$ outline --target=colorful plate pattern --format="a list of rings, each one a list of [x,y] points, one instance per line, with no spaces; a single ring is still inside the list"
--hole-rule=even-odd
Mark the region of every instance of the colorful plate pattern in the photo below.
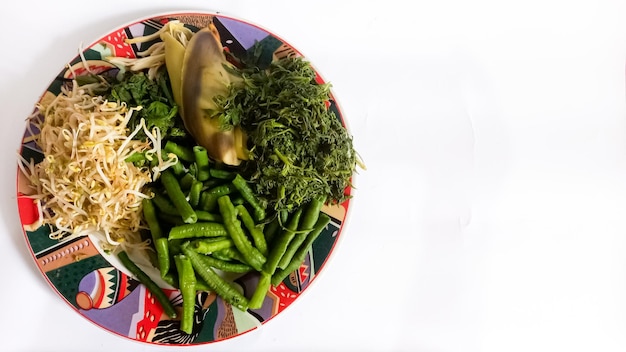
[[[197,294],[195,326],[191,335],[178,331],[179,321],[170,319],[149,291],[131,276],[115,259],[100,248],[98,239],[91,236],[64,240],[53,240],[49,238],[50,229],[40,225],[40,209],[33,199],[26,179],[19,172],[17,182],[17,195],[19,212],[27,243],[39,268],[49,283],[74,310],[97,325],[113,333],[138,341],[155,344],[192,345],[209,343],[234,337],[257,328],[292,304],[310,284],[325,264],[339,236],[348,209],[349,201],[339,206],[326,207],[322,210],[331,216],[332,221],[314,243],[311,250],[299,269],[289,275],[279,286],[271,288],[261,308],[244,312],[234,308],[212,293],[202,292]],[[292,54],[301,55],[291,45],[264,29],[236,18],[210,13],[179,13],[154,17],[138,21],[106,35],[85,49],[83,53],[92,71],[101,72],[119,69],[102,59],[108,56],[137,57],[137,53],[146,49],[146,45],[126,44],[124,39],[153,33],[170,20],[177,19],[196,31],[212,21],[220,32],[223,48],[236,56],[245,55],[257,41],[263,48],[263,58],[270,60]],[[41,99],[58,94],[62,84],[74,74],[79,75],[87,71],[78,55],[54,79]],[[28,141],[33,126],[26,129],[20,155],[27,160],[42,161],[43,155],[35,144]],[[257,284],[259,275],[249,274],[235,280],[249,298]],[[163,284],[163,289],[175,305],[182,305],[180,292]],[[330,102],[330,108],[344,121],[334,98]]]

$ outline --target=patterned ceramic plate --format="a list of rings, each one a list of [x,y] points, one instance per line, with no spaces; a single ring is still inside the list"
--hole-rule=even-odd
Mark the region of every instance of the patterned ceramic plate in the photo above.
[[[280,313],[293,303],[315,278],[326,262],[340,234],[349,203],[323,209],[333,220],[314,243],[304,262],[277,287],[271,287],[260,309],[242,311],[232,307],[214,294],[201,292],[197,295],[196,317],[192,334],[188,335],[179,331],[179,321],[169,318],[149,291],[125,270],[114,257],[102,250],[99,239],[92,236],[54,240],[49,237],[50,229],[46,226],[40,226],[40,209],[30,196],[32,192],[25,177],[18,173],[17,196],[20,216],[26,239],[37,265],[49,283],[76,312],[104,329],[127,338],[148,343],[186,345],[204,344],[233,337],[255,329]],[[118,69],[102,59],[109,56],[132,57],[146,49],[146,45],[126,44],[125,39],[154,33],[167,22],[174,19],[180,20],[193,30],[205,27],[211,20],[217,28],[224,48],[235,56],[245,55],[258,42],[267,58],[279,58],[291,54],[301,55],[290,44],[264,29],[236,18],[210,13],[175,13],[140,20],[104,36],[85,49],[83,53],[91,71],[102,72]],[[41,99],[59,94],[61,85],[74,74],[79,75],[87,71],[78,55],[54,79]],[[33,128],[26,129],[20,154],[27,160],[42,161],[43,155],[37,146],[28,140]],[[248,298],[254,290],[260,277],[248,274],[235,280]],[[179,291],[162,282],[161,287],[175,305],[182,305]],[[333,98],[329,105],[343,122],[339,109]]]

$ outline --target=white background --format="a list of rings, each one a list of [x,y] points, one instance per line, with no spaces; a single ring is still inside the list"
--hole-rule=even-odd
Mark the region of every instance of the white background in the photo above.
[[[89,43],[109,31],[136,18],[171,10],[215,10],[252,21],[273,31],[301,50],[333,85],[368,171],[359,173],[349,222],[329,264],[306,294],[280,316],[252,333],[216,344],[184,349],[188,351],[425,351],[431,352],[518,351],[626,351],[626,115],[625,92],[626,40],[626,3],[622,1],[575,0],[473,1],[179,1],[18,1],[2,1],[0,35],[0,89],[2,161],[0,216],[0,349],[7,351],[161,351],[166,349],[133,342],[101,330],[70,309],[50,288],[32,260],[19,225],[15,197],[16,152],[28,113],[55,74],[74,56],[80,43]]]

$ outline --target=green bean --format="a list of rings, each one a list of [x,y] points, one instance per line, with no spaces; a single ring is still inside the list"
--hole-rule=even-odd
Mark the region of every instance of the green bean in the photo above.
[[[189,202],[192,207],[195,208],[198,206],[200,198],[200,194],[203,186],[202,182],[198,180],[194,180],[191,186],[191,188],[189,194]]]
[[[202,260],[203,255],[193,251],[188,243],[185,243],[181,248],[184,254],[188,256],[196,272],[208,285],[214,292],[227,302],[245,312],[249,304],[247,298],[235,287],[230,283],[219,276],[206,262]]]
[[[180,179],[179,183],[181,188],[183,191],[191,189],[191,188],[193,184],[196,179],[194,177],[191,173],[185,173]]]
[[[228,237],[218,237],[214,238],[192,240],[191,244],[194,250],[199,253],[204,254],[209,254],[222,249],[227,248],[234,246],[233,240]]]
[[[209,189],[205,192],[212,195],[219,196],[228,195],[236,191],[237,189],[233,184],[227,183],[228,184],[223,184]]]
[[[214,222],[200,222],[192,224],[186,224],[174,227],[170,230],[169,235],[169,240],[178,239],[183,239],[203,237],[212,237],[227,236],[228,233],[224,225]]]
[[[213,178],[211,178],[203,182],[204,183],[204,187],[205,189],[209,189],[225,184],[224,180]]]
[[[224,195],[228,195],[236,191],[236,187],[230,183],[228,184],[224,184],[207,190],[203,192],[202,191],[200,208],[206,211],[210,211],[214,210],[217,206],[217,199]]]
[[[302,212],[302,208],[298,208],[290,218],[286,228],[274,239],[272,247],[269,253],[267,261],[264,266],[263,271],[272,276],[276,270],[277,266],[288,247],[289,243],[293,238],[297,229]]]
[[[170,272],[163,276],[161,277],[163,281],[175,288],[178,288],[178,277],[176,273],[174,272]]]
[[[267,245],[270,247],[272,242],[276,235],[279,231],[281,226],[279,216],[277,215],[263,230]]]
[[[200,181],[205,181],[209,179],[211,175],[209,169],[209,159],[207,151],[204,147],[200,146],[193,146],[193,153],[194,153],[197,170],[197,179]]]
[[[194,162],[195,157],[192,151],[188,148],[180,145],[170,140],[166,142],[164,149],[167,152],[175,154],[178,158],[188,162]]]
[[[126,162],[134,163],[138,162],[145,161],[147,160],[144,153],[142,152],[134,152],[134,153],[130,155],[123,160]]]
[[[159,219],[166,223],[176,226],[184,225],[185,223],[180,216],[181,215],[172,215],[164,213],[160,213],[162,214],[159,214]]]
[[[212,202],[213,204],[213,200],[208,198],[213,197],[205,191],[200,193],[200,199],[198,207],[198,208],[204,211],[208,212],[210,207]],[[215,205],[213,205],[213,208],[215,208]]]
[[[216,214],[210,213],[206,211],[200,210],[195,210],[196,214],[198,218],[198,220],[204,221],[215,222],[222,222],[222,218],[220,214]]]
[[[305,211],[304,210],[303,216],[299,225],[299,230],[307,230],[311,231],[317,222],[320,214],[321,209],[323,206],[325,201],[325,197],[317,197],[312,200],[308,204]]]
[[[211,291],[211,289],[204,279],[201,277],[196,276],[196,291],[207,291],[207,292]]]
[[[226,255],[224,255],[223,249],[221,249],[211,253],[210,256],[217,259],[228,262],[232,262],[233,260],[234,259]]]
[[[293,238],[280,261],[278,267],[284,269],[290,262],[295,253],[303,242],[304,242],[309,232],[312,231],[313,227],[316,223],[325,200],[325,198],[315,198],[307,205],[299,225],[298,226],[298,232]]]
[[[238,205],[236,208],[239,217],[250,234],[257,249],[266,257],[268,250],[264,235],[262,230],[257,226],[245,207],[242,205]]]
[[[286,210],[280,210],[278,213],[281,227],[286,225],[287,222],[289,217],[289,212]]]
[[[196,291],[196,281],[194,269],[189,258],[183,255],[176,255],[174,258],[179,280],[179,287],[182,297],[182,314],[180,322],[180,330],[188,334],[192,333],[194,322]]]
[[[193,163],[189,165],[188,175],[189,174],[195,179],[197,179],[198,175],[198,169],[196,164],[194,163]]]
[[[229,195],[219,197],[218,202],[220,212],[222,216],[225,228],[232,239],[236,247],[245,259],[245,263],[253,267],[255,270],[260,271],[266,261],[265,257],[257,248],[253,247],[251,243],[246,236],[241,226],[241,222],[237,219],[236,210],[230,200]]]
[[[231,198],[231,201],[235,206],[242,205],[245,203],[245,199],[240,195],[236,195]]]
[[[176,208],[179,212],[182,218],[185,223],[194,223],[197,221],[197,217],[193,209],[185,197],[184,193],[182,191],[178,182],[172,172],[166,169],[162,173],[160,177],[161,182],[165,188],[168,194],[170,199]]]
[[[173,240],[168,240],[169,248],[169,252],[171,256],[180,254],[181,253],[181,249],[180,248],[183,243],[189,240],[187,239],[175,239]]]
[[[254,215],[256,221],[262,221],[265,217],[265,209],[261,206],[260,202],[255,195],[245,179],[240,175],[238,173],[232,181],[233,184],[237,189],[243,198],[252,206]]]
[[[163,237],[161,227],[157,218],[155,208],[153,202],[149,199],[144,199],[142,202],[142,207],[144,218],[149,228],[157,255],[157,259],[161,276],[167,275],[170,267],[169,250],[167,240],[168,239]]]
[[[157,239],[163,237],[161,228],[159,223],[157,217],[154,205],[151,199],[142,199],[142,212],[145,220],[149,228],[153,242]]]
[[[180,159],[177,162],[170,167],[174,174],[178,175],[177,176],[181,175],[185,172],[185,168]]]
[[[330,217],[321,212],[316,223],[304,242],[302,244],[296,252],[288,265],[283,269],[278,270],[272,275],[272,279],[271,281],[272,285],[277,286],[292,272],[298,269],[301,265],[315,240],[321,233],[330,221]]]
[[[172,318],[176,318],[177,315],[174,307],[167,296],[161,288],[142,270],[130,259],[125,251],[121,251],[117,256],[122,264],[153,294],[162,306],[165,313]]]
[[[276,237],[280,232],[286,225],[288,219],[289,213],[288,211],[283,209],[278,211],[274,220],[270,223],[269,228],[267,231],[264,230],[265,237],[269,247]]]
[[[178,275],[174,272],[170,272],[163,278],[161,278],[171,286],[176,288],[180,288],[178,286]],[[196,277],[196,291],[211,291],[211,289],[201,277]]]
[[[258,309],[262,307],[264,301],[271,284],[271,275],[262,272],[260,275],[259,282],[249,302],[249,309]]]
[[[243,263],[247,262],[243,256],[236,247],[230,247],[228,248],[221,249],[212,253],[211,255],[217,259],[223,260],[226,261],[230,261],[234,260]]]
[[[214,178],[225,180],[231,180],[235,177],[234,173],[229,171],[211,168],[210,171],[210,176]]]
[[[169,247],[168,238],[162,237],[155,240],[154,245],[157,255],[158,264],[161,277],[165,276],[169,272],[171,264],[170,262]]]
[[[152,201],[157,208],[159,209],[162,214],[166,214],[175,216],[180,217],[180,215],[176,208],[168,198],[160,193],[156,192],[155,191]]]
[[[253,270],[253,268],[246,264],[228,261],[221,260],[207,255],[201,255],[200,259],[204,262],[209,266],[213,268],[226,272],[235,273],[247,273]]]
[[[172,286],[172,287],[179,288],[178,277],[177,273],[171,272],[166,275],[166,276],[162,278],[165,282]],[[196,277],[196,283],[195,287],[196,291],[211,291],[211,289],[201,277]]]

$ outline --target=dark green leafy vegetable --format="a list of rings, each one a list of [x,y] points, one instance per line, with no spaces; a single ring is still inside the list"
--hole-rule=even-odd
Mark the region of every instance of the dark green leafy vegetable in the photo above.
[[[186,137],[187,133],[179,116],[179,109],[172,96],[168,74],[164,71],[159,71],[155,79],[151,80],[142,72],[126,73],[119,82],[112,82],[108,98],[111,101],[123,102],[130,106],[141,106],[142,109],[134,113],[129,122],[129,126],[132,130],[139,125],[141,119],[143,118],[149,130],[157,126],[160,130],[162,138],[166,139],[170,137]],[[141,139],[146,138],[146,135],[141,130],[134,138]]]
[[[348,198],[344,192],[356,167],[357,156],[352,143],[352,139],[335,114],[328,106],[330,95],[330,85],[316,83],[316,73],[307,61],[293,56],[272,62],[267,69],[245,68],[238,71],[242,78],[242,88],[232,86],[227,97],[217,97],[217,106],[224,107],[218,113],[222,129],[229,129],[239,124],[248,135],[252,160],[245,163],[243,174],[255,186],[255,191],[271,209],[291,211],[319,196],[326,198],[331,203],[340,203]]]

